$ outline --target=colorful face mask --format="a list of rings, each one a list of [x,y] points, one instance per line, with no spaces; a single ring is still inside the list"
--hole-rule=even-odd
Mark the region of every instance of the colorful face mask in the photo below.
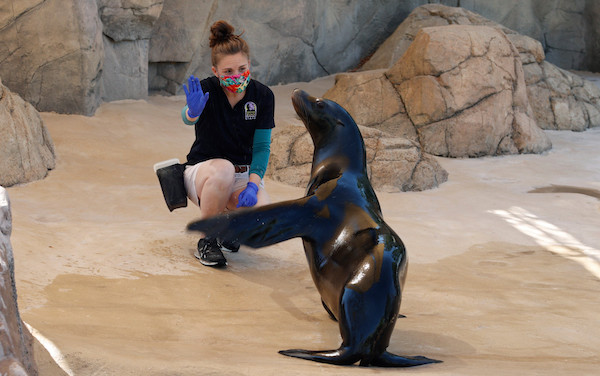
[[[222,86],[234,93],[239,93],[243,92],[246,88],[250,81],[250,71],[246,70],[243,74],[239,75],[225,76],[220,76],[219,79]]]

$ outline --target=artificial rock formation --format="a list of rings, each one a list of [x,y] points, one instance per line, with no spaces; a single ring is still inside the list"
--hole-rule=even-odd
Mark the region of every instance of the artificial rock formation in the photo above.
[[[492,20],[520,33],[528,36],[542,43],[548,61],[565,69],[586,70],[600,71],[600,46],[598,42],[600,34],[600,25],[598,21],[600,14],[600,2],[596,0],[561,0],[557,1],[539,0],[506,0],[500,1],[478,0],[456,0],[452,1],[440,1],[446,5],[461,6]]]
[[[519,52],[522,62],[529,100],[538,126],[543,129],[574,130],[578,131],[593,127],[600,126],[600,89],[576,75],[553,65],[545,60],[544,48],[539,41],[518,33],[468,10],[436,4],[429,4],[417,8],[401,23],[393,34],[385,41],[362,67],[362,71],[389,68],[404,55],[420,30],[425,27],[452,25],[475,25],[493,27],[503,32]]]
[[[539,153],[551,147],[550,140],[536,124],[527,98],[524,77],[519,53],[503,32],[491,27],[454,25],[422,28],[403,56],[387,71],[367,72],[356,77],[340,75],[334,88],[330,89],[324,96],[344,105],[360,124],[365,124],[418,141],[425,152],[444,157],[477,157],[481,156],[523,153]]]
[[[163,6],[163,1],[159,0],[97,0],[99,13],[102,26],[104,53],[102,80],[103,87],[102,96],[103,100],[108,101],[124,99],[137,99],[146,98],[148,94],[148,57],[149,47],[154,25],[161,13]]]
[[[359,126],[364,140],[367,156],[367,171],[372,184],[375,189],[388,192],[409,191],[420,191],[437,187],[448,179],[448,174],[433,157],[423,152],[418,144],[405,138],[391,136],[384,132],[371,128]],[[295,186],[306,187],[309,180],[314,147],[310,136],[305,127],[296,125],[277,126],[273,131],[271,150],[271,156],[267,173],[270,178]]]
[[[0,186],[0,375],[15,376],[33,376],[38,374],[37,366],[34,359],[32,349],[32,339],[31,335],[24,326],[19,314],[14,274],[14,261],[10,238],[12,227],[10,204],[6,190]]]
[[[587,129],[600,126],[600,88],[592,82],[568,71],[561,69],[546,61],[536,63],[524,64],[524,70],[529,100],[535,114],[536,121],[541,128],[551,130],[562,130],[583,131]]]
[[[6,86],[32,104],[39,111],[53,111],[69,114],[93,114],[101,102],[101,91],[100,78],[104,53],[102,42],[102,29],[95,1],[35,0],[2,0],[0,4],[0,76]]]
[[[0,80],[0,140],[0,185],[7,187],[20,183],[28,182],[44,178],[55,165],[55,153],[53,144],[49,134],[39,114],[35,108],[17,95],[8,90]]]
[[[208,38],[210,25],[219,18],[230,21],[250,44],[253,76],[267,85],[311,80],[317,77],[353,69],[390,35],[415,6],[426,4],[428,0],[402,1],[389,0],[303,1],[286,0],[282,1],[247,0],[240,2],[181,0],[2,0],[0,4],[0,75],[7,86],[41,111],[93,115],[102,100],[143,99],[152,91],[181,95],[181,86],[191,73],[203,77],[211,74]],[[465,7],[539,40],[551,60],[566,68],[597,70],[599,66],[600,3],[596,0],[561,1],[531,0],[508,0],[500,2],[485,0],[439,0],[442,4]],[[447,10],[432,18],[433,10],[411,18],[413,22],[423,15],[427,23],[421,26],[436,26],[469,20],[474,23],[470,14],[448,18]],[[398,49],[393,42],[389,42],[376,53],[371,61],[376,61],[382,50]],[[401,56],[396,56],[379,68],[388,68]]]
[[[165,3],[151,40],[149,57],[151,81],[150,85],[155,90],[162,90],[172,93],[180,93],[182,84],[191,73],[201,77],[211,75],[211,60],[208,42],[211,24],[220,18],[229,21],[248,42],[251,50],[251,68],[253,77],[268,85],[311,80],[318,77],[346,70],[353,67],[377,45],[385,39],[410,10],[411,5],[400,1],[390,0],[377,1],[376,6],[372,1],[356,0],[334,2],[325,0],[305,1],[286,0],[282,1],[247,0],[237,3],[234,9],[217,1],[203,2],[188,0],[174,0]]]
[[[376,7],[367,1],[332,2],[324,0],[309,2],[248,0],[233,5],[217,0],[208,2],[192,0],[101,0],[91,1],[69,0],[5,0],[0,3],[0,76],[5,78],[5,84],[35,106],[38,110],[93,115],[101,100],[134,99],[145,98],[150,90],[180,95],[182,85],[191,73],[203,77],[211,74],[210,50],[208,46],[209,28],[214,21],[224,19],[231,22],[250,44],[253,76],[267,84],[309,80],[353,67],[377,44],[381,43],[408,13],[413,5],[391,0],[378,1]]]
[[[567,69],[599,71],[600,67],[600,47],[598,43],[600,32],[600,24],[597,20],[600,15],[600,3],[596,0],[560,1],[534,0],[506,0],[500,1],[478,0],[443,0],[433,4],[425,4],[414,9],[384,44],[382,44],[371,60],[371,64],[381,59],[387,60],[387,63],[379,61],[376,65],[366,66],[367,70],[388,66],[400,58],[420,28],[453,24],[466,24],[501,27],[507,35],[526,36],[541,44],[541,50],[545,51],[549,62]]]
[[[343,106],[353,117],[358,124],[386,132],[395,137],[402,137],[417,142],[419,139],[415,127],[410,120],[403,102],[395,88],[386,75],[386,70],[374,70],[365,72],[336,74],[334,86],[323,95]]]

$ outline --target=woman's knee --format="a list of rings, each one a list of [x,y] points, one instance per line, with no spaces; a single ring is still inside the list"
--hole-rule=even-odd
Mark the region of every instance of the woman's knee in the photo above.
[[[216,184],[228,186],[233,184],[235,177],[235,171],[234,167],[232,163],[226,160],[222,159],[212,159],[214,160],[207,161],[201,172],[198,175],[196,180],[198,181],[203,180],[208,181],[210,180],[212,184]]]
[[[202,192],[208,188],[213,194],[216,191],[220,192],[224,195],[229,195],[235,180],[235,176],[233,164],[226,160],[219,159],[217,160],[211,160],[204,163],[201,169],[196,176],[196,189],[200,197]]]
[[[213,159],[208,161],[207,166],[209,170],[210,175],[217,178],[229,180],[233,180],[235,176],[235,170],[234,166],[230,161],[223,159]]]

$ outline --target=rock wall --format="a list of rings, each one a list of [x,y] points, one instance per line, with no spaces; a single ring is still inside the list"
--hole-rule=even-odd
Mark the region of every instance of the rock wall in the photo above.
[[[92,115],[101,101],[100,78],[104,53],[101,34],[101,25],[95,1],[57,0],[2,0],[0,4],[0,76],[7,87],[35,106],[38,111],[55,111],[60,113]]]
[[[102,23],[104,58],[102,77],[102,99],[106,101],[125,99],[139,99],[146,98],[148,94],[148,56],[150,40],[153,32],[153,27],[163,8],[163,1],[157,0],[97,0],[100,19]]]
[[[309,81],[317,77],[349,70],[357,66],[385,40],[415,7],[433,2],[470,9],[540,41],[549,61],[565,69],[600,70],[600,3],[596,0],[508,0],[500,2],[485,0],[389,0],[367,1],[287,0],[275,1],[253,0],[85,0],[3,0],[0,4],[0,75],[7,86],[41,111],[93,115],[101,100],[134,99],[146,98],[149,90],[174,94],[181,93],[181,85],[190,74],[201,76],[210,75],[210,59],[207,45],[209,26],[218,19],[227,19],[242,32],[251,46],[252,70],[255,77],[269,85],[299,81]]]
[[[375,4],[369,1],[330,2],[325,0],[305,1],[288,0],[276,2],[253,0],[238,2],[193,2],[189,0],[173,0],[166,2],[151,41],[150,60],[150,88],[174,93],[179,92],[181,84],[189,74],[210,75],[210,59],[207,43],[209,25],[216,19],[227,19],[244,31],[244,37],[251,43],[254,77],[268,84],[308,81],[319,76],[345,71],[354,67],[372,52],[414,8],[427,3],[436,3],[468,9],[541,42],[549,61],[565,69],[598,69],[600,64],[596,58],[600,53],[600,43],[597,37],[600,32],[600,3],[596,0],[564,0],[549,2],[545,0],[511,0],[496,2],[487,0],[395,1],[380,1]],[[232,15],[231,8],[238,10]]]
[[[547,56],[548,61],[564,69],[589,70],[600,71],[600,43],[599,39],[600,31],[600,3],[596,0],[505,0],[501,1],[479,0],[442,0],[429,2],[467,9],[517,32],[535,39],[541,43]]]
[[[593,69],[597,70],[600,64],[592,58],[600,53],[600,45],[598,41],[600,2],[596,0],[510,0],[496,1],[474,0],[458,0],[460,6],[486,17],[520,33],[531,37],[542,43],[547,60],[551,63],[565,69],[588,70]]]
[[[586,7],[584,12],[586,29],[585,35],[586,37],[586,51],[584,59],[584,65],[580,68],[595,72],[600,72],[600,1],[588,0],[586,3]]]
[[[7,187],[14,185],[44,178],[50,169],[55,168],[55,153],[53,144],[49,134],[39,114],[32,105],[26,102],[17,95],[9,91],[0,80],[0,136],[0,181],[0,185]]]
[[[33,340],[31,334],[25,329],[18,310],[17,297],[14,274],[14,261],[10,238],[12,227],[10,204],[6,190],[0,186],[0,375],[23,376],[33,376],[39,373],[33,355],[32,344]]]
[[[272,1],[257,0],[200,2],[189,0],[166,1],[150,43],[150,87],[154,90],[162,90],[173,94],[181,91],[181,85],[191,73],[201,77],[211,75],[210,50],[208,46],[209,28],[214,21],[221,19],[229,20],[249,43],[251,51],[251,69],[254,77],[267,84],[273,84],[312,80],[317,77],[346,70],[354,66],[388,36],[413,7],[414,1],[381,0],[374,6],[372,1],[354,0],[332,2],[325,0],[301,1],[294,0]]]

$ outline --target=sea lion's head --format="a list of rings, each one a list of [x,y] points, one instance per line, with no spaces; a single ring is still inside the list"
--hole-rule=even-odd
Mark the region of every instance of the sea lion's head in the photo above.
[[[353,170],[361,173],[366,174],[366,154],[363,140],[358,127],[353,119],[345,109],[335,102],[327,99],[314,97],[299,89],[294,89],[292,96],[292,101],[296,112],[301,119],[310,134],[314,144],[313,168],[310,175],[322,175],[323,171],[327,170],[327,176],[332,177],[338,176],[341,171]]]
[[[312,96],[300,89],[294,89],[292,96],[292,101],[295,111],[304,123],[312,138],[315,146],[321,145],[330,141],[343,139],[347,139],[350,133],[354,134],[358,133],[358,129],[354,121],[345,109],[335,102],[327,99]]]

